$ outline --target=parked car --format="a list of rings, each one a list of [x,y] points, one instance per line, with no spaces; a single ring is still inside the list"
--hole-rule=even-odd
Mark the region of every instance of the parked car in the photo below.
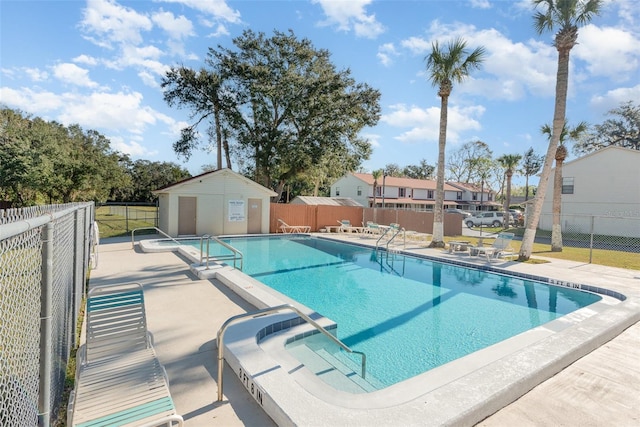
[[[504,221],[504,213],[496,211],[490,211],[488,212],[482,212],[475,215],[467,218],[464,220],[466,225],[470,228],[485,225],[490,225],[494,227],[499,227],[503,225]]]
[[[509,212],[512,217],[516,220],[520,220],[523,218],[523,214],[520,210],[516,209],[509,209]]]
[[[452,213],[459,214],[463,216],[463,218],[466,218],[471,216],[473,215],[469,212],[464,211],[460,209],[454,208],[449,208],[445,210],[445,213]]]
[[[520,224],[520,225],[524,224],[524,215],[520,210],[516,209],[509,209],[510,217],[510,221],[515,224]]]

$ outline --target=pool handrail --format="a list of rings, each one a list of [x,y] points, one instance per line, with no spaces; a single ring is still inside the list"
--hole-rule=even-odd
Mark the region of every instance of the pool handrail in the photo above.
[[[390,230],[395,230],[395,232],[387,241],[385,247],[386,245],[386,249],[388,252],[389,246],[389,245],[401,231],[403,234],[405,238],[404,244],[406,247],[406,237],[405,230],[403,227],[399,227],[399,225],[396,226],[391,226],[385,229],[384,233],[379,237],[376,243],[376,250],[378,250],[380,242],[386,235]]]
[[[205,234],[200,239],[200,264],[203,265],[203,260],[205,260],[206,269],[209,270],[209,259],[212,258],[219,260],[233,260],[233,267],[237,269],[236,260],[240,259],[240,266],[239,270],[242,271],[243,269],[243,256],[242,252],[216,237],[211,235]],[[220,255],[212,257],[209,254],[209,244],[210,240],[213,240],[217,243],[228,249],[234,253],[234,255],[230,257],[231,256]],[[203,247],[205,238],[207,242],[206,245],[206,257],[204,254],[205,252]]]
[[[223,401],[223,381],[224,359],[224,334],[228,326],[237,321],[249,317],[257,317],[282,310],[289,310],[293,311],[300,317],[319,331],[344,350],[353,354],[359,354],[361,357],[361,375],[364,380],[366,373],[366,354],[362,352],[351,349],[336,337],[293,305],[289,304],[284,304],[273,307],[269,307],[252,312],[240,314],[232,317],[226,320],[219,329],[217,334],[218,358],[218,392],[217,401]]]
[[[179,242],[174,238],[167,234],[157,227],[139,227],[141,228],[136,228],[132,230],[131,234],[132,238],[132,248],[136,247],[135,246],[134,235],[136,231],[143,230],[151,230],[151,229],[155,230],[160,234],[175,242],[176,244],[180,245],[180,242]]]

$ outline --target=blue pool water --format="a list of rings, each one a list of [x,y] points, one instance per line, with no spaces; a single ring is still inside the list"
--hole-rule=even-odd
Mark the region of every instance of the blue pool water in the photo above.
[[[368,248],[310,237],[250,237],[224,240],[244,254],[244,272],[261,282],[337,322],[337,336],[348,346],[367,355],[367,372],[386,386],[399,382],[533,328],[600,300],[598,295],[567,288],[550,286],[537,282],[414,257],[388,254]],[[224,248],[212,249],[226,253]]]

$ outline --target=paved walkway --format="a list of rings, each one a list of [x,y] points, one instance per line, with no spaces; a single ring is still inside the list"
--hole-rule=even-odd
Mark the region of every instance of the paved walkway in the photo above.
[[[224,402],[216,402],[217,385],[216,332],[228,317],[255,309],[223,285],[212,281],[199,279],[190,272],[186,260],[171,252],[147,254],[132,249],[130,241],[123,239],[104,239],[100,245],[99,266],[91,272],[90,286],[111,283],[134,281],[144,284],[149,328],[153,335],[156,350],[169,375],[171,391],[178,411],[184,416],[187,426],[274,426],[273,422],[247,393],[235,374],[225,365]],[[519,399],[479,424],[483,426],[602,426],[640,426],[640,322],[635,324],[616,338],[573,364],[552,378],[541,384]],[[571,273],[579,282],[582,276],[598,277],[601,285],[624,282],[628,290],[637,294],[640,289],[640,272],[553,260],[555,261],[535,267]],[[317,425],[325,425],[319,419]]]

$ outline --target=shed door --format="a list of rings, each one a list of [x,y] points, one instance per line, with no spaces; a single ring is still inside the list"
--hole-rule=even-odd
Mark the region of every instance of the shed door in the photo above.
[[[196,235],[196,217],[197,197],[179,197],[178,216],[178,235]]]
[[[262,233],[262,200],[260,199],[248,198],[248,213],[247,232],[250,234],[255,234]]]

